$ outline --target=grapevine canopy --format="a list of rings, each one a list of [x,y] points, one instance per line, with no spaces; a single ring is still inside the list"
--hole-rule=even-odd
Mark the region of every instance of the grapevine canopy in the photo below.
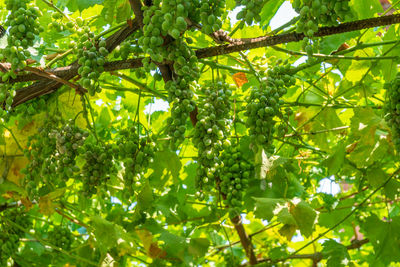
[[[0,214],[0,266],[279,266],[323,266],[395,266],[400,260],[399,162],[397,150],[400,146],[400,77],[397,73],[400,51],[398,1],[380,0],[161,0],[0,0]]]

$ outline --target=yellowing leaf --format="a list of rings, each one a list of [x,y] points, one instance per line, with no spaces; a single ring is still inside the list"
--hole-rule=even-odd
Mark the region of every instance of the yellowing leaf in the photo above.
[[[41,213],[48,216],[52,214],[59,205],[55,203],[54,204],[54,200],[58,198],[64,194],[65,190],[63,189],[59,189],[57,190],[52,192],[44,196],[39,199],[39,208]]]
[[[161,249],[158,245],[157,242],[153,242],[153,235],[147,230],[144,229],[140,230],[135,230],[138,235],[146,251],[147,255],[154,259],[155,258],[163,258],[166,256],[166,252]]]
[[[239,88],[248,82],[248,80],[245,73],[241,72],[237,72],[239,73],[235,73],[232,77],[236,84]]]

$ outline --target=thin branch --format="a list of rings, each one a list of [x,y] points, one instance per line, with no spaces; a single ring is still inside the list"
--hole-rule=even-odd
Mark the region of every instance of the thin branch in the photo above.
[[[302,133],[298,132],[292,134],[288,134],[284,136],[286,137],[294,137],[300,135],[314,135],[318,134],[323,133],[334,131],[341,131],[350,128],[349,126],[340,126],[342,127],[338,127],[329,129],[320,130],[311,132],[306,132]]]
[[[83,94],[87,92],[84,88],[79,85],[73,83],[63,79],[51,73],[49,73],[45,71],[40,70],[40,69],[27,66],[25,69],[37,75],[59,82],[68,86],[75,89],[77,93]]]
[[[316,241],[340,225],[345,221],[364,205],[372,196],[380,190],[387,184],[388,184],[390,180],[400,172],[400,168],[399,168],[394,172],[393,172],[391,176],[384,181],[381,185],[371,192],[368,196],[364,198],[364,200],[360,202],[360,204],[350,211],[345,217],[340,220],[327,230],[318,235],[318,236],[301,247],[294,252],[289,256],[282,260],[284,260],[289,258],[292,256],[296,255],[296,254],[315,242]]]

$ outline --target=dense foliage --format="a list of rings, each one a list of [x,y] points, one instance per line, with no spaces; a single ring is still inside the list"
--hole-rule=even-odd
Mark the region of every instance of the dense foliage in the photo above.
[[[400,188],[398,154],[400,146],[400,76],[397,65],[399,61],[399,16],[394,14],[399,1],[375,0],[228,0],[224,1],[184,0],[0,0],[0,220],[0,266],[318,266],[397,266],[400,261],[400,209],[398,205]],[[294,18],[286,18],[291,11]]]

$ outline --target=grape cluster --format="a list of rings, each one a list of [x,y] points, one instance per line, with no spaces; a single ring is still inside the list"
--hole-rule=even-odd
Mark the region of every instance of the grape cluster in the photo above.
[[[49,133],[49,137],[56,140],[56,151],[54,155],[56,168],[55,167],[55,171],[59,176],[59,178],[63,180],[67,180],[73,176],[74,172],[80,171],[76,164],[75,158],[78,156],[80,147],[84,144],[85,138],[89,136],[88,132],[74,125],[72,120],[63,126],[63,127],[54,129]]]
[[[251,176],[253,169],[252,165],[248,162],[239,149],[239,145],[234,145],[225,149],[221,155],[222,165],[220,172],[220,177],[221,181],[220,186],[221,191],[226,197],[225,204],[233,208],[237,208],[242,205],[243,191],[248,185],[249,179]]]
[[[54,29],[58,32],[60,32],[68,29],[69,31],[74,32],[74,30],[75,24],[71,21],[69,21],[65,23],[62,21],[63,17],[63,15],[57,12],[53,12],[51,16],[53,20],[48,26],[49,31],[50,30]]]
[[[56,246],[56,247],[68,250],[70,249],[72,244],[74,240],[74,237],[70,230],[61,226],[55,226],[53,230],[48,232],[48,240],[51,244]]]
[[[15,208],[9,208],[4,211],[2,216],[6,217],[9,220],[21,227],[27,230],[31,228],[32,224],[31,220],[29,218],[21,207],[17,207]],[[2,230],[11,234],[12,233],[18,236],[21,236],[25,233],[21,229],[9,224],[8,224],[6,220],[2,225]]]
[[[90,31],[89,27],[85,27],[77,32],[80,36],[80,41],[77,47],[77,54],[79,58],[78,63],[81,65],[78,70],[78,73],[81,77],[80,83],[84,88],[88,89],[89,93],[93,96],[97,92],[101,92],[101,88],[99,86],[98,79],[100,75],[104,70],[103,66],[105,63],[105,58],[109,53],[106,47],[106,41],[102,40],[98,42],[98,48],[96,47],[96,43],[94,38],[94,34]]]
[[[199,166],[197,170],[197,186],[200,187],[212,184],[215,180],[219,165],[219,155],[223,148],[230,145],[228,141],[230,117],[230,107],[231,107],[229,99],[232,94],[232,92],[227,84],[220,82],[208,84],[201,89],[204,96],[198,104],[198,109],[197,122],[195,128],[193,139],[193,143],[198,150],[198,160]]]
[[[287,91],[286,87],[293,85],[295,82],[295,78],[287,73],[289,72],[291,67],[289,64],[285,63],[284,65],[278,65],[268,71],[268,76],[266,80],[260,83],[260,87],[253,87],[247,100],[247,105],[245,114],[247,117],[246,126],[249,128],[250,136],[252,143],[261,147],[265,148],[267,152],[271,154],[274,152],[274,148],[272,144],[272,138],[275,131],[275,126],[276,122],[273,117],[283,117],[280,108],[282,102],[281,98]]]
[[[387,93],[387,98],[386,102],[384,106],[384,113],[386,114],[385,119],[390,127],[392,128],[392,133],[393,137],[392,138],[394,145],[396,149],[400,149],[400,71],[396,76],[391,82],[388,86]]]
[[[194,94],[193,95],[192,85],[188,84],[184,78],[178,77],[175,81],[171,80],[166,83],[165,87],[169,94],[169,100],[174,102],[171,111],[171,117],[167,119],[168,129],[168,133],[172,139],[171,144],[173,147],[177,144],[182,143],[185,137],[184,135],[186,130],[186,122],[188,118],[189,113],[193,111],[195,107],[195,103],[192,99]]]
[[[140,187],[142,178],[146,171],[150,163],[153,162],[154,155],[156,151],[156,146],[151,137],[140,137],[136,125],[132,125],[127,128],[121,131],[119,140],[117,142],[119,148],[115,148],[125,168],[124,179],[125,183],[125,187],[129,190],[129,194],[133,192],[135,188]]]
[[[49,95],[45,95],[29,101],[15,107],[12,114],[14,116],[18,116],[18,126],[21,127],[25,126],[27,124],[32,121],[32,117],[46,110],[47,108],[46,101],[49,97]],[[0,98],[0,102],[2,102],[1,96]]]
[[[53,123],[57,123],[57,121],[48,120],[43,126],[38,129],[38,133],[28,137],[27,149],[24,152],[25,157],[30,160],[26,167],[21,172],[25,174],[24,181],[25,187],[28,193],[32,197],[37,196],[39,184],[42,180],[45,182],[50,182],[54,176],[56,168],[55,159],[53,156],[56,149],[56,140],[49,137],[49,132],[53,131]]]
[[[0,257],[0,266],[8,266],[7,263],[10,257],[12,257],[18,249],[19,243],[19,236],[15,234],[10,234],[6,232],[2,231],[1,227],[0,230],[0,252],[1,250]]]
[[[7,115],[7,111],[10,111],[12,108],[13,99],[16,93],[15,87],[14,89],[12,86],[12,85],[5,83],[1,83],[0,86],[0,103],[4,103],[5,110],[4,108],[4,110],[0,108],[0,118],[5,118]]]
[[[1,217],[7,218],[7,220],[0,220],[0,266],[7,266],[7,261],[18,251],[19,243],[19,239],[24,235],[24,231],[19,228],[15,227],[14,223],[15,224],[27,230],[31,229],[32,223],[24,211],[21,207],[10,208],[11,207],[0,213]],[[13,224],[8,223],[11,221]]]
[[[210,0],[206,2],[200,2],[200,16],[202,24],[202,31],[207,34],[210,34],[222,28],[222,23],[220,19],[221,16],[225,7],[225,2],[224,0],[220,1],[216,0]]]
[[[151,59],[157,62],[161,62],[168,56],[166,53],[165,47],[163,47],[165,37],[169,35],[175,39],[178,39],[184,31],[186,31],[188,25],[185,19],[188,17],[188,9],[192,5],[191,1],[177,0],[163,0],[165,1],[156,0],[151,7],[144,7],[144,17],[143,21],[144,25],[143,30],[143,36],[139,38],[139,43],[143,48],[144,51],[151,56]],[[162,1],[162,7],[160,5]]]
[[[300,19],[297,25],[297,31],[305,34],[306,38],[303,39],[303,47],[308,54],[311,55],[313,49],[310,40],[318,30],[318,24],[324,25],[331,26],[338,24],[338,20],[343,21],[350,18],[351,16],[349,5],[349,0],[294,0],[292,5],[295,10],[300,14]]]
[[[11,71],[3,74],[2,78],[4,82],[11,76],[15,75],[13,71],[19,68],[22,69],[26,67],[26,59],[30,57],[31,55],[28,49],[34,43],[35,35],[44,30],[37,19],[42,14],[38,8],[32,6],[28,7],[29,0],[5,0],[6,7],[10,12],[4,25],[10,27],[8,28],[9,34],[7,40],[9,45],[0,54],[0,61],[2,61],[4,56],[6,60],[11,63]]]
[[[118,46],[114,49],[114,58],[118,58],[120,57],[124,60],[128,59],[129,55],[133,53],[136,54],[142,53],[143,51],[138,45],[130,44],[132,43],[128,41],[124,41]]]
[[[71,120],[61,128],[57,127],[59,121],[50,119],[39,129],[38,133],[28,138],[28,149],[25,150],[24,154],[30,161],[28,165],[22,171],[25,175],[24,180],[26,189],[31,196],[36,196],[40,187],[39,183],[42,182],[44,187],[49,185],[63,187],[68,179],[74,177],[74,173],[80,170],[76,165],[76,159],[85,140],[89,133],[75,126]]]
[[[144,7],[143,34],[139,39],[139,45],[142,46],[144,52],[151,56],[143,60],[144,69],[156,69],[154,62],[162,62],[166,60],[174,62],[173,66],[174,76],[172,80],[167,82],[165,87],[169,95],[169,102],[173,102],[171,113],[172,115],[168,122],[168,132],[171,137],[171,146],[175,148],[178,143],[183,142],[186,122],[190,112],[194,110],[193,93],[190,88],[190,84],[199,77],[199,71],[197,67],[197,58],[193,49],[185,42],[191,43],[191,39],[186,38],[186,42],[182,38],[179,38],[188,27],[187,20],[189,14],[198,3],[196,1],[180,0],[168,0],[164,1],[156,0],[151,7]],[[168,45],[164,45],[166,38]],[[167,37],[172,36],[172,39]]]
[[[239,13],[238,11],[237,18],[239,20],[244,20],[248,25],[252,25],[253,21],[257,23],[261,21],[261,17],[260,14],[262,9],[264,5],[264,0],[236,0],[236,4],[239,5],[243,5],[244,7]]]
[[[113,159],[113,153],[111,145],[106,145],[95,143],[87,142],[83,147],[85,152],[83,157],[85,161],[85,163],[80,174],[83,185],[82,192],[87,196],[91,196],[96,193],[98,187],[106,184],[107,180],[109,180],[111,176],[116,174],[116,168]]]

